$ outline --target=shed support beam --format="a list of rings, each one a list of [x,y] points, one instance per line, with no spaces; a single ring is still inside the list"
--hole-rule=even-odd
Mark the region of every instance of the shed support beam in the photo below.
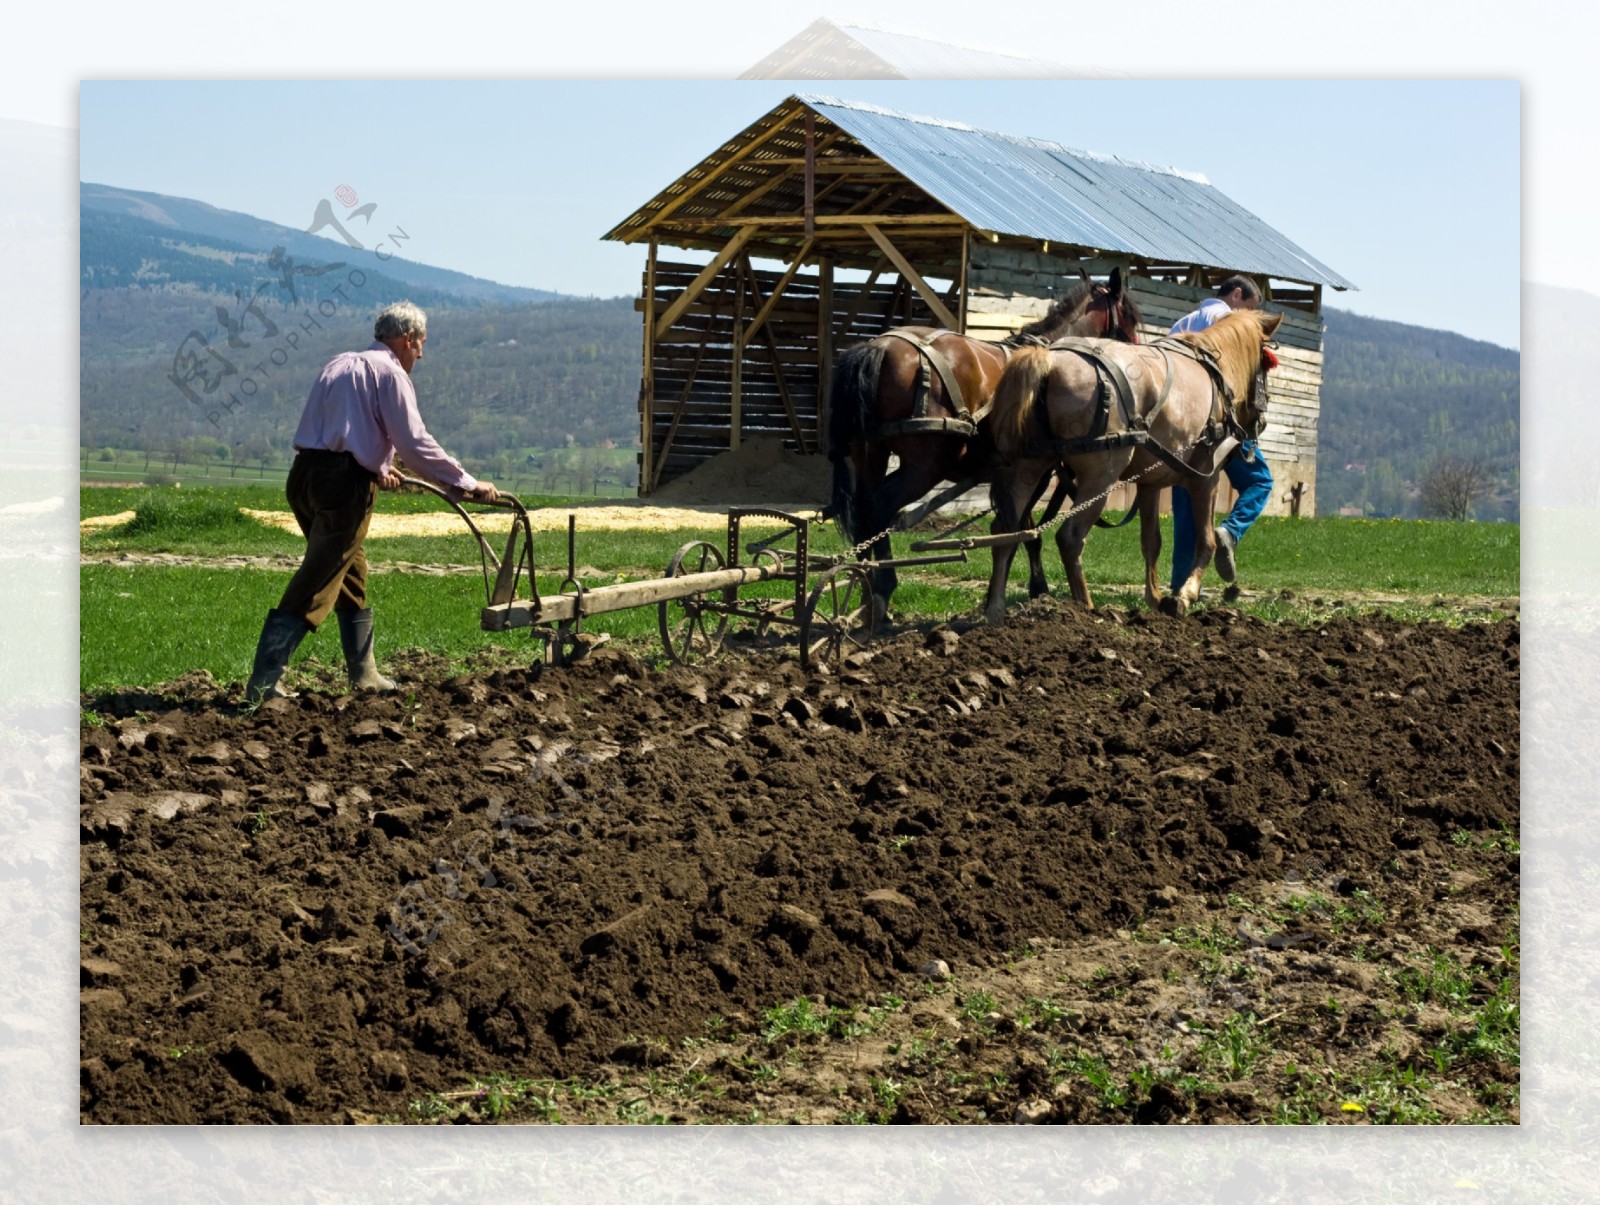
[[[809,239],[814,236],[816,168],[816,155],[814,114],[808,109],[805,119],[804,209],[805,225],[805,235]]]
[[[864,228],[905,279],[919,294],[941,324],[949,330],[960,331],[959,321],[951,313],[938,293],[934,291],[888,238],[874,224],[864,224]]]
[[[742,270],[736,270],[735,308],[733,313],[730,394],[731,416],[729,449],[736,452],[740,449],[742,420],[742,387],[743,367],[746,345],[744,330],[745,302],[745,278]]]
[[[657,321],[655,334],[658,341],[725,266],[757,232],[758,227],[750,226],[740,230],[696,277],[678,298],[673,301]]]
[[[688,370],[686,379],[677,399],[673,415],[660,452],[656,457],[650,484],[650,493],[654,493],[658,487],[671,448],[686,410],[688,402],[704,357],[720,311],[721,297],[713,305],[710,320],[701,334],[695,357]]]
[[[623,236],[623,242],[632,242],[661,223],[669,215],[730,169],[745,159],[767,141],[782,131],[802,112],[811,112],[803,103],[783,117],[764,133],[751,141],[677,196],[651,217],[648,223]]]
[[[960,268],[958,280],[958,317],[960,325],[955,329],[965,335],[968,320],[969,280],[971,248],[971,228],[963,230],[962,235]]]
[[[759,304],[758,316],[743,332],[742,341],[748,348],[759,329],[767,349],[777,387],[799,452],[804,455],[809,452],[806,439],[798,419],[783,373],[783,367],[776,343],[769,328],[761,327],[765,315],[769,313],[799,264],[798,259],[778,285],[771,297],[763,303],[756,273],[747,255],[742,258],[744,270],[749,281],[752,301]]]
[[[837,337],[830,342],[835,343],[847,338],[862,310],[884,268],[884,262],[881,257],[870,270],[867,280],[863,282],[852,306],[838,330]]]
[[[652,239],[649,244],[644,287],[643,366],[640,397],[642,458],[640,467],[639,494],[648,494],[653,490],[656,478],[654,470],[654,405],[655,401],[654,356],[656,337],[654,317],[655,313],[656,269],[658,254],[658,240]]]
[[[746,339],[751,338],[761,329],[787,287],[793,279],[813,246],[813,240],[808,239],[797,252],[794,259],[776,286],[772,294],[759,309],[746,332]]]
[[[833,350],[833,265],[831,260],[825,257],[819,262],[818,345],[817,425],[817,446],[822,447],[826,443],[829,420]]]

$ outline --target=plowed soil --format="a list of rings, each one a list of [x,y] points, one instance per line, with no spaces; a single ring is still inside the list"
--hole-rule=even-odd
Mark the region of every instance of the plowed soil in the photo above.
[[[82,730],[82,1119],[93,1122],[315,1122],[414,1117],[410,1103],[491,1073],[597,1081],[652,1064],[643,1041],[679,1042],[802,996],[844,1005],[913,992],[934,959],[973,981],[1000,973],[1020,949],[1085,950],[1148,932],[1154,918],[1261,927],[1226,907],[1304,878],[1338,901],[1380,900],[1362,948],[1410,950],[1419,932],[1486,968],[1516,906],[1516,860],[1444,889],[1463,853],[1462,835],[1514,834],[1518,826],[1519,625],[1411,626],[1373,616],[1302,631],[1215,609],[1183,619],[1077,611],[1042,599],[996,630],[906,632],[839,677],[806,677],[791,659],[758,649],[696,671],[657,671],[603,647],[571,670],[510,670],[433,682],[411,679],[391,698],[308,693],[247,715],[206,684],[83,701],[111,721]],[[1049,1086],[1021,1084],[935,1109],[901,1101],[896,1117],[1004,1117]],[[1155,1087],[1145,1117],[1225,1120],[1262,1114],[1227,1093],[1154,1108]],[[1261,951],[1291,959],[1337,944],[1325,912]],[[768,1115],[830,1117],[799,1077]],[[1145,1026],[1153,1007],[1136,991],[1111,997]],[[732,1108],[678,1104],[666,1116],[720,1118]],[[1102,1116],[1056,1104],[1057,1120]],[[1438,912],[1471,897],[1477,912]],[[1313,1044],[1332,1050],[1333,1020]]]

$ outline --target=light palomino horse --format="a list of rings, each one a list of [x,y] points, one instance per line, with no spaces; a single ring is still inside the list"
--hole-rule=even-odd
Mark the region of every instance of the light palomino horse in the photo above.
[[[1074,498],[1089,504],[1062,524],[1056,537],[1075,601],[1093,608],[1082,566],[1082,546],[1105,504],[1104,497],[1118,480],[1138,478],[1137,504],[1146,569],[1145,600],[1154,609],[1159,602],[1156,565],[1161,545],[1158,511],[1159,491],[1169,485],[1187,490],[1196,517],[1212,515],[1220,467],[1234,441],[1260,428],[1263,420],[1265,371],[1277,361],[1267,346],[1283,315],[1237,309],[1205,330],[1136,347],[1086,340],[1081,350],[1024,349],[1013,356],[996,391],[989,421],[1000,463],[991,489],[997,512],[995,534],[1019,531],[1043,476],[1056,469],[1072,474]],[[1194,568],[1166,609],[1181,614],[1199,595],[1201,579],[1216,546],[1211,523],[1198,523]],[[1004,622],[1006,578],[1016,545],[995,547],[986,611],[990,624]]]
[[[1042,317],[1003,342],[990,342],[937,328],[902,327],[841,352],[836,359],[830,396],[829,455],[834,467],[832,510],[851,542],[864,540],[894,523],[899,512],[943,482],[980,484],[991,480],[991,446],[975,419],[986,407],[1010,358],[1022,345],[1045,343],[1063,336],[1100,336],[1135,343],[1141,315],[1117,269],[1106,285],[1078,284]],[[879,614],[885,614],[898,579],[892,567],[881,567],[873,573],[873,589]],[[1031,596],[1046,593],[1046,583],[1038,540],[1029,542]],[[876,558],[891,556],[886,535],[871,550]],[[898,469],[888,472],[890,453],[898,457]]]

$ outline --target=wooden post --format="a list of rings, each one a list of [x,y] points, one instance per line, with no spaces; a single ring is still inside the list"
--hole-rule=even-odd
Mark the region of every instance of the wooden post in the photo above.
[[[652,238],[649,244],[644,286],[642,375],[640,396],[642,457],[638,489],[639,496],[646,496],[655,488],[653,415],[655,387],[654,380],[654,351],[656,342],[655,321],[655,283],[659,241]]]
[[[968,227],[962,231],[961,253],[960,257],[958,283],[958,320],[960,324],[958,331],[964,335],[967,333],[968,313],[968,287],[971,241],[971,231]]]
[[[815,151],[814,114],[808,107],[805,117],[805,147],[804,200],[805,234],[808,240],[815,234],[815,172],[816,168]]]
[[[833,267],[831,259],[823,258],[819,264],[818,328],[817,441],[819,448],[825,446],[828,425],[833,351]]]
[[[730,451],[737,451],[740,446],[742,415],[742,369],[745,347],[744,324],[744,278],[743,271],[745,262],[742,257],[735,265],[735,303],[732,319],[730,398]]]

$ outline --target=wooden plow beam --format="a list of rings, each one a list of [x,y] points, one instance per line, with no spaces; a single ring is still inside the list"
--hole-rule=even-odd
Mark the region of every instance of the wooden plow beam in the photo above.
[[[793,576],[792,572],[770,562],[632,583],[614,584],[572,593],[541,597],[536,606],[527,600],[485,607],[481,614],[481,627],[486,631],[502,631],[561,622],[707,593],[737,588],[749,584]]]

